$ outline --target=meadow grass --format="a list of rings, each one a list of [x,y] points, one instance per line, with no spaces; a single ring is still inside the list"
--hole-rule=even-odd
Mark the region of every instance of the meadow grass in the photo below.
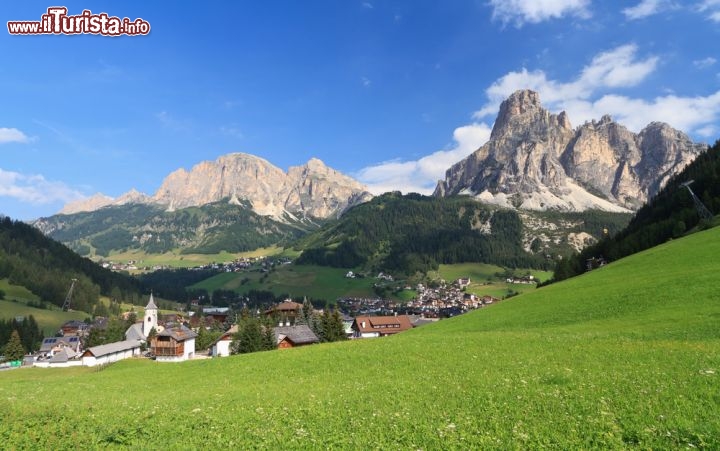
[[[502,267],[490,264],[476,263],[460,263],[458,264],[442,264],[437,271],[433,271],[429,273],[429,277],[443,279],[450,283],[460,278],[465,278],[470,277],[471,282],[466,291],[480,296],[489,295],[499,298],[503,298],[510,293],[522,293],[534,290],[537,286],[534,284],[511,284],[496,275],[504,273],[506,269]],[[552,272],[539,270],[527,269],[517,269],[511,271],[517,276],[522,276],[528,274],[533,275],[537,280],[544,281],[552,278]]]
[[[359,279],[346,278],[347,270],[343,269],[310,265],[279,265],[270,274],[254,271],[238,273],[222,273],[191,286],[191,288],[205,289],[211,292],[217,289],[235,290],[240,293],[245,293],[251,290],[259,290],[272,291],[275,295],[288,294],[295,297],[300,296],[306,296],[310,298],[323,299],[333,302],[340,297],[374,297],[373,284],[378,281],[372,277]]]
[[[32,315],[42,330],[45,336],[53,336],[59,329],[62,324],[70,320],[82,320],[89,316],[87,313],[74,311],[63,312],[58,306],[48,305],[48,309],[39,309],[28,305],[29,302],[35,302],[39,301],[39,297],[31,292],[23,286],[13,285],[9,283],[8,279],[0,279],[0,288],[5,294],[5,300],[0,300],[0,319],[11,319],[17,316],[28,316]]]
[[[0,280],[0,290],[4,292],[6,300],[15,300],[25,302],[34,301],[38,301],[39,297],[23,286],[9,284],[9,279],[5,278]]]
[[[283,248],[274,246],[266,248],[260,248],[252,251],[236,253],[222,252],[214,254],[184,254],[177,250],[172,251],[160,254],[149,254],[141,250],[135,250],[118,253],[118,252],[113,253],[108,257],[102,257],[106,260],[110,260],[116,262],[136,261],[138,267],[151,266],[157,265],[178,268],[185,268],[215,263],[229,262],[239,258],[247,258],[267,256],[274,256],[283,253]]]
[[[0,319],[11,319],[17,316],[28,316],[32,315],[42,330],[45,336],[54,336],[60,328],[61,325],[70,320],[83,320],[89,316],[87,313],[83,312],[72,311],[64,312],[58,309],[57,310],[41,309],[31,307],[22,302],[17,302],[2,300],[0,303]]]
[[[720,228],[674,241],[561,283],[534,290],[493,306],[387,338],[328,344],[177,364],[164,364],[146,360],[126,360],[101,371],[86,368],[62,370],[23,369],[0,373],[0,441],[10,448],[68,449],[72,448],[137,447],[145,449],[214,449],[224,447],[240,449],[538,449],[637,449],[720,448],[720,294],[717,289],[717,275],[720,270]]]

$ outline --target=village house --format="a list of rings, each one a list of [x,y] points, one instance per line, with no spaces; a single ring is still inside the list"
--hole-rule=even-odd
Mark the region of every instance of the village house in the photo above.
[[[455,284],[461,289],[467,288],[470,285],[471,281],[469,277],[467,278],[460,278],[455,281]]]
[[[193,358],[195,354],[195,343],[196,333],[184,326],[178,326],[180,327],[168,328],[159,333],[151,339],[151,352],[155,357],[157,361],[168,362],[179,362],[188,360]]]
[[[89,348],[82,354],[82,366],[89,366],[104,365],[128,358],[139,356],[141,351],[141,344],[136,340],[127,340],[116,342]]]
[[[230,347],[233,340],[234,336],[238,331],[238,325],[234,324],[214,342],[211,346],[211,350],[210,355],[213,357],[228,357],[231,353]]]
[[[225,323],[231,310],[227,307],[212,307],[210,308],[203,308],[203,315],[208,319],[212,319],[212,321],[220,324]]]
[[[353,338],[373,338],[391,335],[411,329],[412,325],[410,319],[407,315],[398,315],[394,316],[360,316],[356,317],[352,326],[353,332]]]
[[[315,333],[306,325],[286,326],[273,327],[273,332],[279,349],[283,349],[302,346],[319,343],[319,340]]]
[[[303,305],[293,301],[290,298],[269,309],[265,313],[266,315],[274,317],[283,323],[288,322],[294,325],[295,320],[302,309]]]
[[[527,275],[525,276],[519,277],[513,276],[506,278],[506,282],[508,283],[515,284],[533,284],[537,282],[534,277],[533,275]]]
[[[76,320],[71,320],[64,323],[61,328],[62,335],[66,337],[71,336],[85,336],[89,331],[90,325],[82,321]]]
[[[80,337],[74,336],[69,336],[67,337],[49,337],[44,339],[38,352],[38,360],[48,360],[55,356],[55,355],[64,351],[66,358],[72,358],[81,352],[81,342]]]

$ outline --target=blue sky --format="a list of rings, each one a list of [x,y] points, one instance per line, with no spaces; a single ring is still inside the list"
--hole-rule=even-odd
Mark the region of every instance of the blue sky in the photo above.
[[[555,113],[566,109],[573,127],[608,113],[635,132],[654,120],[666,121],[698,141],[712,143],[720,137],[720,0],[653,0],[611,1],[587,0],[380,0],[272,1],[198,2],[64,2],[71,15],[83,10],[149,21],[152,31],[146,36],[53,35],[21,36],[0,33],[4,61],[0,68],[0,213],[24,220],[54,214],[64,203],[100,192],[115,197],[133,188],[152,195],[169,172],[235,151],[255,154],[286,170],[313,157],[368,184],[375,193],[390,189],[430,193],[447,168],[487,141],[500,101],[517,89],[537,89],[544,105]],[[39,20],[51,4],[32,1],[3,7],[2,21]]]

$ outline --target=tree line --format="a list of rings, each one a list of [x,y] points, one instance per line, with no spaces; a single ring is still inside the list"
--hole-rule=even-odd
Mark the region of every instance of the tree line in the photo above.
[[[0,352],[2,352],[11,341],[12,335],[17,334],[17,343],[13,343],[11,356],[6,351],[4,354],[7,360],[15,360],[16,355],[18,347],[18,343],[22,350],[21,359],[24,354],[37,351],[40,347],[44,337],[41,329],[33,316],[29,315],[20,321],[14,319],[0,320]]]

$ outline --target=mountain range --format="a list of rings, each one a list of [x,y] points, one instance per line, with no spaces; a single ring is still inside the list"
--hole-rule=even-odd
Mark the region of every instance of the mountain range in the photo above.
[[[372,196],[364,185],[341,173],[328,167],[320,159],[313,158],[304,165],[290,168],[286,173],[262,158],[244,153],[233,153],[219,157],[216,161],[204,161],[196,165],[189,171],[181,168],[168,175],[153,196],[146,195],[133,189],[115,199],[99,193],[87,199],[68,204],[58,213],[66,215],[97,210],[104,207],[132,204],[146,204],[162,206],[169,211],[195,206],[200,206],[225,200],[234,205],[241,205],[242,200],[249,202],[251,209],[258,214],[282,220],[289,216],[294,219],[303,218],[326,218],[339,215],[349,207],[369,200]]]
[[[554,114],[543,108],[537,92],[522,90],[514,93],[501,104],[489,141],[466,158],[450,167],[435,189],[434,196],[439,199],[462,195],[483,203],[517,210],[523,223],[522,246],[526,251],[544,252],[554,249],[579,249],[597,240],[598,232],[581,229],[588,216],[564,216],[592,210],[621,214],[618,218],[602,217],[614,228],[628,220],[630,214],[651,198],[674,176],[706,149],[705,145],[692,142],[688,136],[664,123],[653,122],[636,134],[606,116],[573,129],[567,113]],[[291,241],[318,228],[324,223],[341,217],[344,212],[373,198],[364,185],[314,159],[285,172],[262,158],[242,153],[233,153],[194,166],[191,170],[179,169],[168,175],[153,196],[132,190],[115,199],[99,194],[84,201],[66,205],[58,215],[37,220],[34,224],[45,233],[86,254],[108,255],[113,250],[143,249],[152,253],[173,249],[209,253],[225,250],[235,252]],[[317,237],[305,241],[317,249],[329,246]],[[462,210],[456,213],[461,218],[468,206],[453,204]],[[404,219],[398,218],[389,223],[400,223]]]

